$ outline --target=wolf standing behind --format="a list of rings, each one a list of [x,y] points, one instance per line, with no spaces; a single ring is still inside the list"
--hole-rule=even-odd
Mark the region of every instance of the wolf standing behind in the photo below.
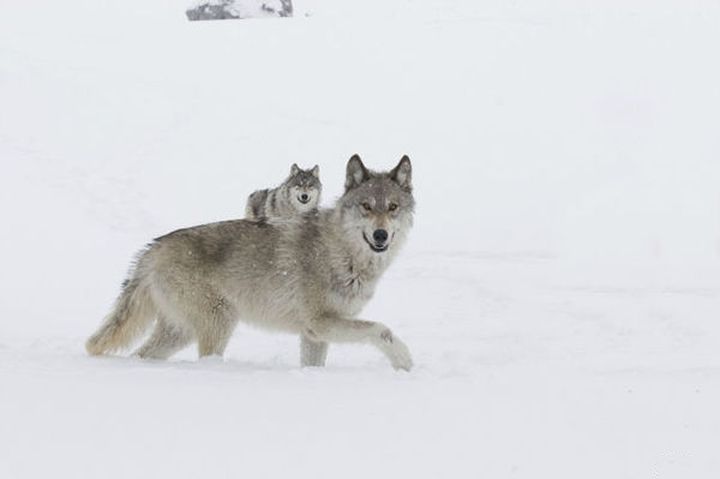
[[[315,165],[312,169],[304,170],[293,164],[291,168],[290,176],[277,188],[260,190],[256,191],[249,196],[246,208],[246,218],[254,220],[265,217],[291,217],[297,214],[317,209],[320,199],[322,187],[319,177],[319,166]]]
[[[373,294],[378,281],[401,247],[413,223],[414,199],[412,192],[410,159],[406,156],[389,172],[373,172],[355,155],[349,160],[346,170],[345,191],[333,207],[286,221],[264,222],[241,220],[227,221],[178,230],[155,240],[142,252],[113,309],[98,330],[86,343],[88,353],[95,355],[125,349],[154,322],[154,331],[136,353],[141,357],[165,359],[192,342],[198,342],[199,356],[222,355],[239,319],[258,326],[299,334],[301,340],[301,363],[305,366],[324,366],[329,342],[368,342],[384,353],[394,368],[409,370],[413,364],[406,345],[382,323],[356,319]]]

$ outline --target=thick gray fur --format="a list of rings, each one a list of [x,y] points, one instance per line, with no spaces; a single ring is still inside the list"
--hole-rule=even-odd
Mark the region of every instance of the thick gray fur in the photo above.
[[[260,190],[254,192],[248,197],[246,209],[246,218],[256,220],[263,218],[287,218],[299,214],[317,210],[322,190],[322,186],[319,176],[319,166],[315,165],[312,169],[304,170],[293,164],[288,178],[277,188]],[[308,195],[305,201],[302,195]]]
[[[356,154],[348,161],[345,193],[338,199],[334,207],[281,220],[237,220],[210,224],[179,230],[154,240],[138,257],[136,265],[113,310],[86,344],[89,354],[103,354],[127,348],[154,322],[154,331],[136,353],[142,358],[166,358],[191,343],[198,342],[199,356],[222,355],[238,320],[264,327],[298,334],[301,338],[301,362],[303,366],[324,366],[329,342],[368,342],[378,348],[397,369],[409,370],[413,364],[406,345],[382,323],[356,319],[359,313],[372,296],[378,281],[404,243],[413,221],[414,201],[411,184],[411,163],[405,156],[392,171],[380,173],[367,170]],[[386,240],[377,242],[379,230],[386,231]]]

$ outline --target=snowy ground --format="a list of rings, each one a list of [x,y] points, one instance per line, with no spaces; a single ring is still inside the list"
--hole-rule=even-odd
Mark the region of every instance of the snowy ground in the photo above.
[[[276,477],[713,478],[720,476],[720,193],[720,7],[712,1],[581,1],[297,0],[295,19],[189,23],[179,1],[114,2],[44,0],[9,4],[0,17],[0,252],[0,478],[80,477]],[[413,160],[418,211],[409,245],[384,279],[363,317],[385,321],[411,347],[417,366],[410,374],[394,372],[371,347],[332,346],[327,369],[300,370],[296,338],[239,328],[223,362],[197,362],[191,349],[169,362],[87,358],[81,346],[112,303],[133,252],[151,238],[176,228],[240,215],[248,192],[280,182],[292,162],[321,166],[327,205],[340,193],[345,161],[355,151],[375,168],[391,167],[406,152]]]

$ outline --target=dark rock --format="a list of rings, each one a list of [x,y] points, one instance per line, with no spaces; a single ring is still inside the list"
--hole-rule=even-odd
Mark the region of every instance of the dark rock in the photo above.
[[[185,11],[189,21],[208,20],[236,19],[245,18],[280,17],[291,17],[293,14],[292,0],[206,0]]]

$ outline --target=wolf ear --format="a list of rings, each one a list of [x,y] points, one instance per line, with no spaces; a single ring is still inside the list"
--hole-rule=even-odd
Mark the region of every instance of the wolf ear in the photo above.
[[[295,176],[296,175],[301,171],[297,164],[295,163],[293,163],[292,167],[291,165],[291,170],[290,172],[291,176]]]
[[[311,174],[316,178],[319,178],[319,165],[315,165],[311,170]]]
[[[410,160],[408,156],[404,155],[398,164],[390,173],[390,178],[403,188],[408,190],[412,190],[412,168]]]
[[[354,154],[347,163],[345,189],[347,191],[358,186],[370,177],[369,173],[358,155]]]

